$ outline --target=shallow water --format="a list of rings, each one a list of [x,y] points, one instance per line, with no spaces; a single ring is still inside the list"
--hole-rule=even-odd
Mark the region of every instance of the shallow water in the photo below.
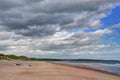
[[[56,63],[65,64],[77,66],[82,66],[89,67],[102,70],[109,72],[120,74],[120,63],[110,63],[112,64],[108,63],[110,64],[105,63],[101,63],[89,62],[90,63],[86,62],[88,63],[82,62],[58,62]]]

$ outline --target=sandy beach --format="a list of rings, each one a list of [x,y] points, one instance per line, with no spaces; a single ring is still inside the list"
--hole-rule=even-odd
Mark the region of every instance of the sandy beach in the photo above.
[[[9,61],[1,60],[0,63],[0,80],[120,80],[120,76],[109,74],[99,71],[98,71],[91,69],[80,68],[65,66],[63,65],[53,64],[46,62],[39,62],[23,61]],[[18,64],[20,65],[17,65]]]

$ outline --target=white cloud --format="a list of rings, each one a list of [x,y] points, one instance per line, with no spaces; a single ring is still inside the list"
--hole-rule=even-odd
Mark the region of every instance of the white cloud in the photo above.
[[[120,28],[120,23],[110,26],[110,28]]]
[[[92,32],[93,36],[94,34],[98,36],[103,36],[103,35],[112,33],[112,31],[108,29],[104,29],[102,30],[97,30],[94,32]]]
[[[92,27],[96,27],[97,25],[97,27],[101,26],[101,24],[100,20],[93,20],[95,21],[91,21],[87,24],[90,25]]]

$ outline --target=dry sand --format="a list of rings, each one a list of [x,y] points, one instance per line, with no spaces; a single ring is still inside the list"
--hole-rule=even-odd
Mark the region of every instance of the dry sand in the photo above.
[[[120,80],[120,76],[104,73],[100,71],[98,71],[82,68],[77,68],[73,67],[65,66],[54,64],[49,63],[45,62],[32,62],[28,61],[30,62],[25,61],[27,62],[21,61],[6,61],[2,60],[4,61],[0,61],[0,80]],[[18,63],[21,65],[16,65],[16,63]]]

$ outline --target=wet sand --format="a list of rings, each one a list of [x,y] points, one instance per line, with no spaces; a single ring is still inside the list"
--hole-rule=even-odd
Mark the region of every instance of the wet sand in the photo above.
[[[120,80],[120,76],[112,74],[106,73],[92,69],[88,69],[80,67],[79,68],[68,66],[63,65],[53,64],[46,62],[38,62],[22,61],[0,61],[0,80]],[[19,64],[21,65],[18,65]]]

